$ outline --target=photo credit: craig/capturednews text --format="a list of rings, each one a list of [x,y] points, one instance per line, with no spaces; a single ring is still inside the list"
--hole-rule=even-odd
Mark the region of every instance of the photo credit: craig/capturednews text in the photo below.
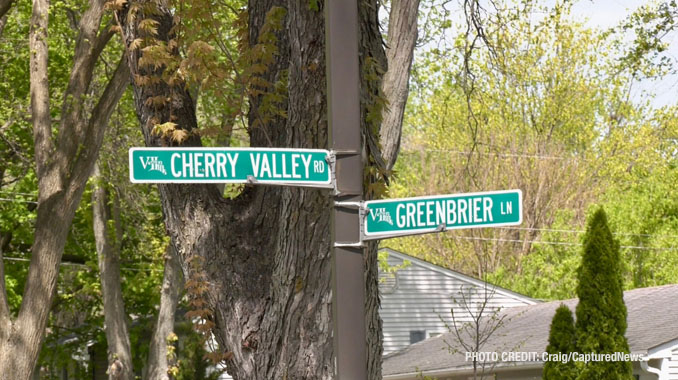
[[[508,351],[504,352],[465,352],[465,361],[490,362],[535,362],[539,361],[546,362],[560,362],[564,363],[571,362],[581,362],[585,363],[594,362],[640,361],[644,358],[642,354],[631,354],[622,352],[606,353],[581,353],[575,352],[550,354],[546,352],[525,352]]]

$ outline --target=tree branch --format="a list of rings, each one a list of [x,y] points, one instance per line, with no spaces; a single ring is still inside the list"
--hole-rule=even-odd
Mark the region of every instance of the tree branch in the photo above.
[[[30,56],[30,92],[36,166],[36,173],[39,178],[44,177],[45,170],[52,155],[54,146],[51,140],[51,127],[48,70],[48,52],[47,37],[49,0],[34,0],[30,26],[29,40]]]
[[[64,246],[77,207],[100,147],[107,120],[130,78],[123,59],[99,101],[89,122],[83,120],[83,99],[86,94],[96,57],[89,42],[84,40],[90,35],[93,42],[99,26],[104,0],[92,0],[90,8],[81,22],[82,30],[77,44],[72,79],[64,96],[64,104],[70,104],[81,109],[64,108],[61,120],[59,140],[55,145],[52,141],[48,73],[48,55],[47,36],[49,0],[33,0],[33,9],[29,42],[31,106],[36,167],[39,193],[32,254],[25,283],[23,300],[17,317],[8,331],[9,337],[0,343],[0,379],[8,379],[17,374],[27,378],[31,377],[37,361],[57,283]],[[69,160],[73,155],[69,150],[72,146],[79,147],[83,154],[74,161]],[[64,142],[65,136],[72,136],[75,140]],[[90,56],[89,61],[80,54]],[[94,122],[98,128],[91,127]]]
[[[47,166],[51,156],[39,149],[40,144],[50,144],[49,135],[36,133],[36,159],[39,169],[39,197],[35,227],[35,242],[32,247],[32,254],[25,286],[23,299],[10,340],[18,342],[23,348],[6,348],[15,354],[21,353],[22,360],[9,362],[0,360],[0,371],[32,371],[44,333],[57,281],[64,243],[73,219],[74,214],[99,150],[108,118],[128,82],[129,77],[126,61],[122,59],[114,76],[107,86],[94,111],[89,125],[97,124],[98,128],[90,128],[90,138],[84,140],[92,142],[82,148],[83,153],[73,165],[69,163],[64,173],[62,168]],[[69,184],[63,184],[64,178],[59,171],[69,178]],[[40,126],[49,126],[48,122],[36,123]],[[38,156],[42,156],[42,161],[38,161]],[[48,138],[46,142],[40,138]]]
[[[5,16],[0,17],[0,38],[2,35],[7,22],[7,15],[3,15]]]
[[[108,226],[110,215],[107,206],[108,202],[106,189],[103,184],[103,180],[98,167],[95,163],[93,177],[95,185],[92,197],[93,229],[98,257],[98,263],[101,276],[101,285],[103,297],[105,328],[109,354],[109,372],[121,371],[117,376],[110,377],[122,380],[129,380],[134,379],[131,355],[131,351],[125,311],[122,295],[120,269],[120,253],[117,249],[115,242],[111,241],[111,233]]]
[[[11,322],[11,316],[6,289],[6,284],[5,280],[3,256],[3,248],[11,237],[11,233],[4,233],[0,238],[0,337],[4,337],[4,335],[9,331],[7,328]]]
[[[85,135],[82,141],[82,150],[75,164],[74,175],[88,177],[102,143],[106,125],[121,96],[129,83],[130,77],[129,67],[127,63],[126,56],[124,52],[113,76],[108,83],[98,102],[94,108],[90,117]]]
[[[408,97],[409,79],[414,49],[417,39],[417,17],[420,0],[393,0],[390,13],[386,53],[388,64],[388,69],[384,76],[382,89],[388,103],[382,114],[383,119],[380,130],[380,140],[382,155],[387,169],[390,170],[394,166],[400,147],[403,116]]]
[[[153,380],[164,379],[169,368],[168,347],[168,338],[173,331],[175,318],[176,309],[179,299],[180,294],[184,286],[184,281],[179,259],[178,255],[173,246],[169,244],[165,253],[165,266],[161,292],[160,305],[156,326],[151,340],[147,365],[145,379]]]
[[[113,22],[108,22],[102,31],[96,39],[93,45],[93,53],[97,60],[101,53],[110,40],[116,33],[110,28],[114,25]]]
[[[110,38],[110,30],[103,31],[101,36],[97,36],[104,10],[104,0],[90,0],[90,5],[88,9],[83,15],[78,25],[79,31],[75,49],[74,62],[69,81],[64,97],[58,144],[61,155],[57,157],[61,170],[67,169],[77,153],[79,144],[85,145],[84,138],[87,125],[86,120],[82,117],[85,112],[85,98],[90,85],[97,60],[106,43]]]

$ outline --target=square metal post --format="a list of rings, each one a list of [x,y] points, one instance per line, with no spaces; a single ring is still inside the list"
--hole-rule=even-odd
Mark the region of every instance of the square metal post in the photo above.
[[[359,71],[358,50],[358,0],[327,0],[325,4],[326,54],[329,138],[329,146],[336,154],[336,191],[335,202],[360,202],[362,198],[363,164],[361,152]],[[361,245],[359,211],[353,207],[332,207],[332,222],[331,226],[332,248],[333,336],[336,362],[335,369],[336,378],[340,380],[367,380],[367,357],[365,315],[364,249]]]

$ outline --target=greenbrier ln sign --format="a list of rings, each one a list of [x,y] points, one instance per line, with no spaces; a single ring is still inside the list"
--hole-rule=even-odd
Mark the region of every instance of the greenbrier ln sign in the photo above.
[[[256,148],[133,148],[129,149],[130,181],[136,183],[253,183],[307,186],[331,187],[331,175],[328,160],[330,153],[326,150],[310,149]]]
[[[448,229],[492,227],[518,225],[522,223],[522,192],[518,190],[457,194],[371,201],[365,202],[366,210],[364,228],[364,236],[365,240],[442,231]]]

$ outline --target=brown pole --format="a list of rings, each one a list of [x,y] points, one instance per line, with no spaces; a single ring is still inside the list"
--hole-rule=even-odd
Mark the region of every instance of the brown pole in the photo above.
[[[361,151],[358,45],[358,5],[356,0],[328,0],[325,4],[326,52],[329,137],[329,147],[336,153],[335,170],[336,189],[332,214],[331,234],[333,247],[332,264],[333,326],[336,380],[367,380],[367,367],[365,313],[364,248],[361,241],[359,211],[354,205],[362,201],[363,165]]]

